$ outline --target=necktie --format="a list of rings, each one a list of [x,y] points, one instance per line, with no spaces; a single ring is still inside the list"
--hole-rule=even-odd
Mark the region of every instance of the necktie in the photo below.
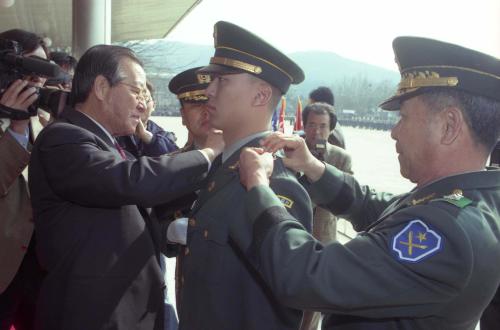
[[[127,158],[123,148],[119,145],[119,143],[115,140],[114,144],[119,153],[123,160],[126,160]]]

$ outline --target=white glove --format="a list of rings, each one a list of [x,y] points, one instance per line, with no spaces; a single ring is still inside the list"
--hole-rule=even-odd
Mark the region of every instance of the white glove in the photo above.
[[[167,240],[172,243],[176,243],[184,245],[186,245],[187,231],[188,222],[188,218],[182,217],[184,218],[180,218],[176,219],[169,224],[167,231]]]

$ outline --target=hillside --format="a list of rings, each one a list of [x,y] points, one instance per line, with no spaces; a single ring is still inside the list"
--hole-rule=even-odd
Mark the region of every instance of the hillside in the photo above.
[[[339,96],[339,105],[351,109],[367,109],[374,108],[378,102],[392,93],[399,79],[398,72],[342,57],[332,52],[316,51],[305,51],[288,54],[304,70],[306,77],[305,81],[297,86],[293,86],[288,93],[290,97],[294,98],[298,95],[307,96],[311,90],[321,85],[333,87],[335,94]],[[177,108],[178,103],[175,96],[171,95],[166,87],[172,76],[191,67],[206,65],[213,54],[213,47],[208,45],[199,45],[161,40],[127,42],[123,44],[135,50],[144,62],[148,76],[157,88],[155,92],[159,113],[170,112],[172,108]],[[367,100],[361,100],[364,96]]]

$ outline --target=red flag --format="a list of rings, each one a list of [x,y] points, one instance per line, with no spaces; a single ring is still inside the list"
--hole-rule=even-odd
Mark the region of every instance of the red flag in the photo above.
[[[279,115],[278,120],[278,131],[284,133],[284,123],[286,104],[286,100],[285,96],[282,96],[281,102],[281,106]]]
[[[298,131],[303,130],[302,119],[302,104],[299,95],[298,100],[296,114],[295,116],[294,131]]]

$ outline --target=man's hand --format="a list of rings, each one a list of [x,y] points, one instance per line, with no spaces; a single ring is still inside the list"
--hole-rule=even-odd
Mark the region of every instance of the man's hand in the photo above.
[[[272,154],[264,151],[262,148],[244,148],[240,154],[239,166],[240,180],[242,184],[246,187],[247,191],[258,185],[269,185],[269,178],[271,175],[273,170],[274,160]]]
[[[296,135],[285,135],[279,132],[274,132],[266,137],[261,141],[261,145],[264,150],[273,153],[279,150],[283,149],[285,153],[285,158],[283,158],[284,165],[297,172],[303,172],[311,182],[317,181],[322,175],[325,169],[325,165],[311,154],[304,139]]]
[[[151,143],[153,136],[153,134],[146,129],[141,119],[139,122],[136,128],[135,135],[142,141],[146,144],[147,144]]]
[[[32,87],[27,88],[23,90],[28,84],[28,82],[24,80],[16,80],[8,87],[2,95],[0,100],[0,104],[18,110],[27,112],[28,107],[38,98],[38,94],[36,92],[36,88]],[[10,126],[9,128],[15,132],[21,134],[25,134],[29,123],[29,119],[24,120],[11,120]]]
[[[207,155],[211,162],[223,151],[225,145],[224,142],[222,132],[221,130],[212,129],[208,134],[205,144],[201,150],[203,152]]]

